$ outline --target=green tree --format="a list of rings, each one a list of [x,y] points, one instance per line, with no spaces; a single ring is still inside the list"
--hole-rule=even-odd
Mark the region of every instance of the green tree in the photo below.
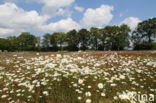
[[[81,50],[85,50],[88,49],[89,45],[90,35],[89,31],[86,29],[81,29],[78,33],[79,45]]]
[[[132,38],[134,46],[134,49],[138,49],[136,50],[143,49],[147,49],[147,50],[155,48],[154,46],[156,45],[153,45],[156,39],[156,18],[151,18],[153,19],[149,19],[144,21],[140,23],[139,23],[137,28],[133,33]]]
[[[91,28],[90,31],[90,43],[93,50],[98,50],[99,46],[100,38],[100,32],[101,34],[100,29],[96,28]],[[102,38],[101,37],[101,39],[102,39]]]
[[[20,50],[25,51],[31,51],[35,49],[36,45],[36,43],[37,41],[35,36],[27,32],[23,32],[23,33],[20,34],[22,35],[18,36],[17,40],[18,38],[18,43]]]
[[[36,37],[36,49],[37,51],[41,51],[42,47],[41,49],[41,38],[40,37]]]
[[[108,43],[110,38],[109,37],[108,29],[104,28],[100,29],[100,35],[99,40],[100,38],[99,46],[99,50],[109,50],[110,46],[109,47],[109,43]]]
[[[63,43],[65,43],[65,39],[66,37],[65,33],[61,32],[56,32],[52,34],[51,37],[51,41],[50,39],[52,47],[56,50],[63,50],[63,48],[65,44]]]
[[[122,50],[126,47],[129,46],[129,36],[130,28],[126,25],[122,25],[120,26],[108,26],[103,29],[103,35],[105,35],[104,38],[105,41],[102,41],[105,43],[102,43],[106,46],[104,46],[106,50]]]
[[[68,32],[67,31],[66,42],[67,40],[68,50],[73,51],[74,51],[78,50],[78,46],[79,42],[77,32],[76,30],[72,30]]]
[[[142,35],[143,38],[148,39],[146,40],[150,43],[154,40],[156,39],[156,18],[152,18],[154,19],[149,19],[144,21],[140,23],[139,24],[137,28],[137,33],[141,35]]]
[[[57,38],[57,33],[53,33],[51,36],[50,41],[50,43],[54,51],[58,51]]]
[[[4,38],[0,38],[0,50],[2,50],[2,51],[6,50],[10,51],[11,47],[10,49],[11,45],[9,44],[11,44],[9,40]]]
[[[106,26],[103,31],[104,38],[105,38],[103,42],[102,40],[104,46],[102,47],[105,47],[105,50],[113,50],[117,49],[117,44],[116,44],[118,37],[117,38],[118,34],[119,27],[117,26]]]
[[[51,34],[47,33],[43,36],[43,41],[42,45],[43,43],[43,48],[47,51],[50,49],[51,45]]]
[[[118,36],[117,35],[118,39],[117,38],[118,42],[117,40],[118,46],[118,50],[122,50],[126,47],[129,47],[130,38],[129,34],[131,31],[131,29],[126,25],[121,25],[120,28]]]
[[[18,41],[17,37],[15,36],[11,36],[6,39],[8,39],[10,43],[11,51],[18,51],[19,50]]]

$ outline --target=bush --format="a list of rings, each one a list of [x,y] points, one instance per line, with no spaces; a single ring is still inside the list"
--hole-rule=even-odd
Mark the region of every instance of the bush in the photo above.
[[[145,42],[144,43],[136,45],[135,44],[134,50],[156,50],[156,43],[154,42],[151,43]]]

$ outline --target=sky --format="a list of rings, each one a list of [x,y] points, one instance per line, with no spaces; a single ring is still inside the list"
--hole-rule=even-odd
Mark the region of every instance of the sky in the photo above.
[[[144,20],[151,18],[156,17],[156,0],[0,0],[0,37],[15,36],[20,35],[21,32],[29,32],[37,36],[42,36],[46,33],[61,32],[66,32],[70,30],[74,29],[78,30],[82,28],[86,28],[87,29],[91,27],[96,27],[100,28],[104,27],[108,25],[117,25],[126,24],[133,30],[135,29],[138,23]]]

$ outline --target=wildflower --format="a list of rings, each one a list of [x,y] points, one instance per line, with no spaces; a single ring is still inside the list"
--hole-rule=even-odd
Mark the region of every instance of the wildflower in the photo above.
[[[8,88],[3,88],[3,91],[8,91]]]
[[[101,93],[102,98],[103,97],[107,95],[105,93]]]
[[[93,101],[90,99],[86,99],[86,103],[91,103]]]
[[[120,75],[119,79],[120,78],[121,79],[125,79],[125,76],[124,75]]]
[[[78,82],[80,84],[81,84],[85,81],[83,79],[79,79]]]
[[[61,58],[63,56],[61,54],[57,54],[56,56],[57,58]]]
[[[87,92],[84,94],[88,97],[90,97],[91,96],[91,92]]]
[[[36,55],[40,55],[40,53],[36,53]]]
[[[47,96],[50,94],[46,91],[43,91],[43,94]]]
[[[102,83],[98,83],[98,87],[99,89],[103,89],[104,85]]]
[[[28,96],[28,98],[32,98],[32,96]]]
[[[1,98],[3,99],[7,97],[7,95],[2,95]]]
[[[72,85],[75,87],[79,86],[75,83]]]
[[[88,86],[88,88],[91,88],[91,86]]]
[[[17,96],[21,96],[20,92],[19,94],[18,92]]]
[[[81,100],[82,98],[83,97],[78,97],[78,100]]]
[[[117,100],[119,98],[116,96],[114,96],[114,100]]]
[[[111,84],[112,88],[113,87],[117,86],[117,84]]]

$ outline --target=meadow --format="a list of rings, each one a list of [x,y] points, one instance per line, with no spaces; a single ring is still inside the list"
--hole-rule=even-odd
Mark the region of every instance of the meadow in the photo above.
[[[0,53],[0,103],[156,103],[156,51],[133,51],[113,52],[109,51],[105,52],[84,52],[80,51],[78,52],[62,52],[32,53]],[[138,96],[133,100],[130,98],[134,95],[140,95],[142,94],[148,94],[147,100],[144,98],[139,100]]]

